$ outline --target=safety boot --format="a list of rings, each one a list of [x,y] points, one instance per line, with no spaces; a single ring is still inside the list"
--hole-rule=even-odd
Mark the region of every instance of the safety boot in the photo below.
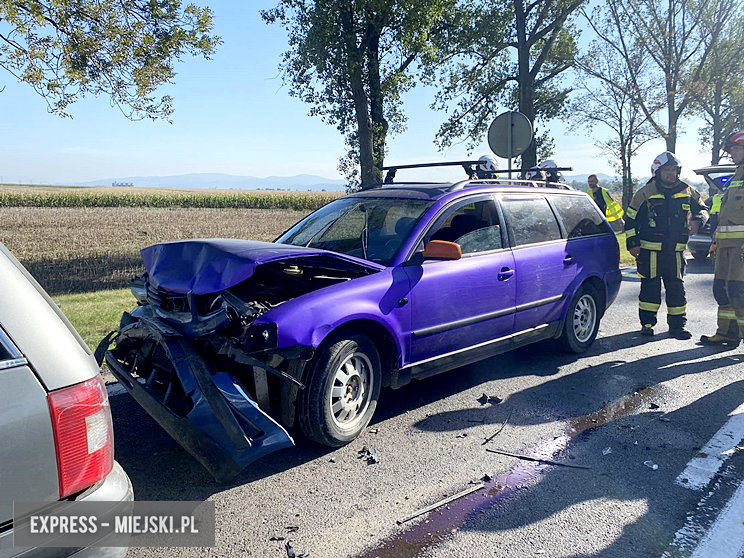
[[[717,334],[711,336],[701,335],[700,342],[705,345],[713,345],[734,346],[734,347],[739,345],[740,341],[739,339],[724,336]]]
[[[652,325],[644,324],[641,331],[641,335],[645,336],[650,337],[654,336],[654,332],[653,327]]]
[[[692,338],[692,333],[684,327],[679,328],[674,328],[669,330],[669,334],[674,338],[678,340],[688,340]]]

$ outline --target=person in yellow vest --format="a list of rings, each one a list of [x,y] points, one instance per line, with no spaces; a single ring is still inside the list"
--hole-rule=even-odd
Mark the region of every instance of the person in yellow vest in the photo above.
[[[656,158],[651,166],[652,178],[635,193],[627,210],[625,228],[627,249],[637,261],[637,270],[642,282],[639,297],[639,313],[642,335],[653,336],[661,301],[661,284],[663,279],[666,292],[667,314],[670,335],[679,340],[690,339],[692,335],[686,328],[686,297],[683,280],[685,265],[683,252],[686,248],[689,233],[688,217],[691,213],[697,229],[701,221],[707,218],[707,210],[702,204],[697,190],[680,180],[681,163],[673,153],[666,151]]]
[[[740,130],[729,136],[723,148],[731,157],[737,168],[720,202],[720,207],[712,251],[715,255],[715,267],[713,287],[713,293],[718,306],[717,332],[711,336],[701,336],[701,343],[712,345],[730,345],[737,346],[744,335],[744,130]]]
[[[596,174],[592,174],[586,179],[590,188],[588,194],[606,217],[607,221],[611,223],[615,221],[619,221],[621,226],[625,224],[623,217],[624,213],[622,207],[612,199],[607,189],[599,186],[599,181]]]

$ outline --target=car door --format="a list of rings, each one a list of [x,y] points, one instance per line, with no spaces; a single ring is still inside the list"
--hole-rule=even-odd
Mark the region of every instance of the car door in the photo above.
[[[461,352],[509,335],[512,331],[515,293],[514,262],[512,252],[507,248],[506,237],[493,195],[482,195],[455,202],[440,213],[424,236],[414,255],[404,267],[411,284],[410,296],[412,333],[410,363],[436,359],[454,352]],[[424,261],[422,253],[429,240],[444,240],[461,244],[462,259],[447,261]]]
[[[540,194],[502,194],[499,200],[509,233],[513,248],[516,282],[516,310],[514,327],[515,333],[559,320],[572,282],[576,276],[575,260],[567,248],[567,242],[562,236],[558,221],[546,198]]]

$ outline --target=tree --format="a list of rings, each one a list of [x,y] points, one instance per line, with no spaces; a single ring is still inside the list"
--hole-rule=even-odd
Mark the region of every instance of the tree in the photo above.
[[[453,111],[438,133],[439,148],[447,147],[462,137],[471,149],[481,141],[498,107],[517,109],[533,121],[547,121],[561,114],[570,89],[560,86],[560,76],[573,65],[577,50],[575,38],[579,32],[568,21],[585,0],[502,0],[488,3],[465,3],[459,7],[456,19],[461,24],[442,37],[441,57],[435,61],[444,68],[439,77],[440,89],[432,108]],[[549,152],[552,140],[543,133],[522,155],[522,166],[531,167],[537,163],[537,152],[540,147]]]
[[[168,118],[173,112],[171,96],[156,99],[153,94],[160,85],[171,82],[175,75],[174,63],[186,53],[211,57],[220,41],[219,37],[212,35],[212,12],[208,9],[190,5],[182,9],[180,0],[79,0],[62,2],[55,0],[0,0],[0,65],[20,81],[27,83],[47,101],[49,112],[64,116],[69,105],[85,95],[109,95],[112,102],[129,118]]]
[[[628,93],[632,88],[633,76],[645,73],[648,61],[643,48],[636,44],[628,45],[630,68],[615,49],[603,41],[594,40],[586,54],[577,60],[578,79],[574,88],[581,94],[570,102],[569,119],[574,127],[584,126],[591,132],[598,125],[611,129],[613,135],[606,139],[597,140],[595,143],[607,157],[612,168],[621,175],[623,208],[627,208],[631,201],[635,186],[632,174],[632,159],[642,145],[655,137],[655,133],[639,105],[634,102],[634,96]],[[614,32],[610,25],[602,29],[608,37]],[[654,106],[653,111],[658,110],[659,106]],[[598,80],[592,76],[602,76]]]
[[[705,121],[705,125],[699,129],[701,142],[711,150],[711,165],[719,164],[721,156],[721,149],[728,135],[739,129],[744,128],[744,83],[741,78],[744,68],[744,17],[740,16],[729,23],[728,28],[723,31],[721,41],[713,45],[711,55],[704,67],[699,81],[691,85],[692,106]]]
[[[355,186],[360,180],[362,188],[380,181],[388,134],[404,131],[406,120],[402,109],[401,94],[415,86],[414,72],[421,57],[426,56],[433,46],[431,39],[441,28],[447,13],[456,0],[279,0],[277,8],[260,12],[267,23],[279,23],[289,31],[289,49],[284,55],[280,68],[290,93],[311,105],[310,116],[321,116],[323,121],[336,126],[345,137],[350,152],[340,160],[339,168]]]
[[[586,18],[597,34],[621,56],[632,78],[626,91],[641,108],[648,121],[659,136],[665,139],[667,150],[675,152],[679,121],[689,108],[693,97],[693,84],[699,84],[705,67],[721,37],[721,33],[740,10],[740,0],[608,0],[606,4],[607,16],[611,22],[614,33],[608,34],[596,23],[597,17]],[[649,68],[650,72],[640,76],[632,73],[632,56],[629,44],[640,45],[652,63]],[[666,115],[666,124],[653,112],[661,98],[664,109],[660,114]],[[656,85],[652,93],[646,86],[649,82]],[[650,75],[651,81],[644,80]]]

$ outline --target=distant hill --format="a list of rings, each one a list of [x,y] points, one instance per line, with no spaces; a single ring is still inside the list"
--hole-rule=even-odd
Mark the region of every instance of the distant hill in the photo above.
[[[153,188],[221,189],[244,189],[248,190],[271,189],[314,191],[343,191],[347,181],[305,174],[293,176],[272,176],[264,178],[260,178],[249,176],[240,176],[218,173],[197,173],[175,176],[153,176],[145,177],[141,176],[103,179],[94,181],[74,184],[81,186],[110,186],[114,183],[131,183],[134,187]]]
[[[575,182],[586,184],[588,176],[592,173],[572,175],[564,173],[564,178],[568,183]],[[607,175],[603,173],[593,173],[597,174],[598,180],[601,182],[612,182],[616,180],[620,181],[620,178],[618,177]]]

